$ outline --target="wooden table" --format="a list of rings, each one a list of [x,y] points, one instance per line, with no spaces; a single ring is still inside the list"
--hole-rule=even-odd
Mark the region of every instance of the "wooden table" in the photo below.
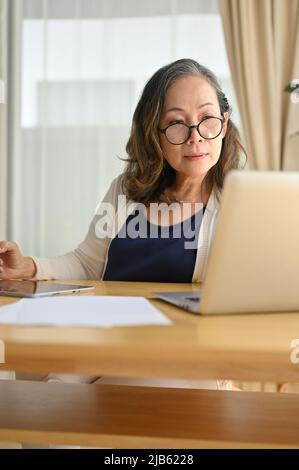
[[[197,316],[152,298],[155,291],[197,290],[199,286],[187,284],[168,284],[113,282],[88,282],[96,286],[95,290],[81,295],[133,295],[146,297],[173,322],[171,326],[118,327],[114,328],[40,327],[0,326],[0,338],[5,342],[6,362],[0,365],[0,370],[64,372],[92,375],[205,379],[224,379],[285,382],[299,382],[299,365],[291,362],[291,341],[299,335],[299,313],[286,313],[209,316]],[[99,385],[59,384],[1,381],[0,386],[0,440],[56,443],[116,447],[272,447],[299,446],[299,400],[297,395],[227,392]],[[1,297],[0,306],[17,300]]]
[[[142,377],[165,377],[198,379],[203,378],[285,382],[292,381],[299,382],[299,364],[292,364],[290,357],[292,340],[299,337],[299,313],[278,313],[211,316],[197,316],[158,300],[150,300],[154,305],[172,320],[173,324],[169,326],[119,327],[110,328],[34,327],[0,326],[0,338],[5,341],[6,363],[1,365],[2,369],[22,371],[48,371],[103,375]],[[96,286],[95,290],[83,295],[109,295],[142,296],[152,299],[154,291],[177,291],[186,289],[197,290],[199,286],[188,284],[138,283],[116,282],[84,282]],[[15,301],[14,298],[0,297],[0,305]]]

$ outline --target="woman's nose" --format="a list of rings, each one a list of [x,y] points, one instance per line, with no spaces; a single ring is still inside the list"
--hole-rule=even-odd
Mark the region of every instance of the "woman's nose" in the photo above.
[[[199,133],[198,129],[196,127],[192,127],[194,128],[191,128],[191,132],[190,136],[188,140],[188,142],[192,143],[197,142],[203,140],[202,136]]]

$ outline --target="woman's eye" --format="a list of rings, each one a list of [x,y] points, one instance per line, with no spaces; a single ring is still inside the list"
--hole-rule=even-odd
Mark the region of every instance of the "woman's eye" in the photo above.
[[[168,124],[172,125],[170,124],[182,124],[185,122],[182,120],[173,120]]]
[[[211,118],[212,118],[216,117],[212,115],[204,115],[203,117],[202,115],[201,121],[204,120]]]

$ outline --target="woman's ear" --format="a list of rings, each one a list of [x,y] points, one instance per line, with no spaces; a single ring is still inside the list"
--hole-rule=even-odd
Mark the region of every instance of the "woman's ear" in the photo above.
[[[230,115],[229,117],[229,112],[225,112],[223,115],[224,119],[224,122],[222,132],[222,138],[224,138],[226,134],[228,126],[229,119]]]

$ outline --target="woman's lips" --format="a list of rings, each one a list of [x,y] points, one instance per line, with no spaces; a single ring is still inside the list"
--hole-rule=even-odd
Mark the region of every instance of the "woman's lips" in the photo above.
[[[189,160],[199,160],[204,158],[208,156],[208,153],[202,153],[200,154],[196,154],[186,155],[183,157]]]

